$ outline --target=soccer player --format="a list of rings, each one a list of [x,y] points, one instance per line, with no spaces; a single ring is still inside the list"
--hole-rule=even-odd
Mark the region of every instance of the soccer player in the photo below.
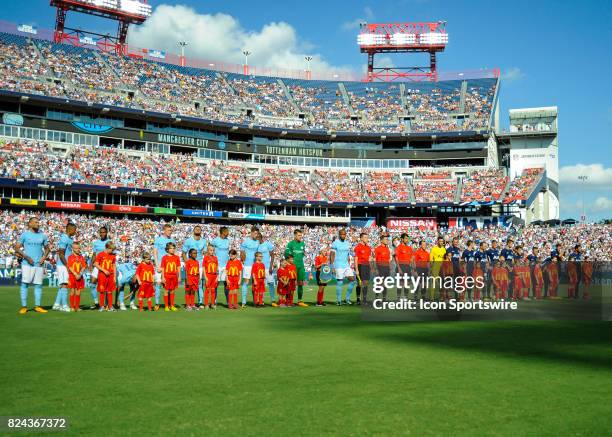
[[[56,271],[59,287],[54,304],[51,309],[58,311],[70,312],[70,308],[68,304],[68,291],[67,286],[69,278],[67,266],[67,258],[72,254],[72,246],[76,232],[76,225],[73,223],[68,223],[65,229],[65,233],[61,234],[58,245]]]
[[[27,304],[28,288],[30,284],[34,285],[34,294],[35,304],[34,311],[41,313],[45,313],[48,311],[41,307],[42,291],[42,287],[44,272],[44,263],[50,251],[47,237],[44,233],[40,232],[39,225],[39,221],[37,217],[31,217],[28,222],[28,230],[21,235],[19,241],[15,246],[15,251],[18,256],[22,258],[22,270],[20,294],[21,302],[21,308],[18,314],[25,314],[27,311]]]
[[[453,264],[452,258],[453,254],[451,251],[447,250],[445,255],[445,259],[442,263],[441,270],[441,275],[443,279],[443,284],[447,284],[446,278],[454,278],[455,274],[455,270]],[[454,290],[450,287],[444,287],[444,296],[441,296],[441,299],[446,301],[450,299],[451,294]]]
[[[68,281],[68,286],[70,294],[70,307],[72,311],[76,312],[80,310],[80,295],[85,286],[85,283],[83,275],[87,267],[87,263],[81,253],[81,249],[79,243],[73,243],[71,248],[73,253],[67,257]]]
[[[467,242],[466,249],[463,251],[461,259],[466,263],[466,277],[473,277],[474,269],[476,262],[474,246],[474,243],[471,239]],[[473,296],[471,287],[466,289],[467,299],[472,301]]]
[[[105,245],[105,249],[97,255],[93,265],[98,270],[97,287],[99,293],[100,311],[115,311],[113,307],[113,294],[116,289],[116,265],[115,244],[111,241],[107,241]],[[105,298],[106,300],[106,307],[105,304]]]
[[[574,250],[568,255],[567,270],[569,279],[568,292],[568,298],[573,298],[577,299],[579,296],[579,286],[581,279],[581,269],[582,253],[581,244],[574,245]]]
[[[160,269],[162,273],[162,283],[164,287],[164,299],[165,311],[177,311],[177,307],[175,305],[175,292],[180,281],[180,273],[181,265],[180,258],[175,253],[176,246],[174,243],[168,242],[165,248],[166,254],[161,258]]]
[[[124,302],[124,294],[125,286],[129,284],[131,296],[136,295],[136,290],[138,283],[136,279],[136,267],[133,262],[125,262],[117,265],[117,290],[118,294],[116,299],[120,310],[124,311],[127,309]],[[133,301],[131,301],[131,309],[137,309]]]
[[[151,298],[152,300],[154,293],[153,287],[155,272],[155,268],[152,262],[150,254],[144,252],[142,259],[142,261],[138,266],[136,270],[136,276],[139,284],[138,295],[139,311],[143,312],[143,302],[145,298],[147,301],[149,311],[153,311]]]
[[[229,254],[230,241],[228,237],[229,235],[229,229],[224,226],[219,229],[219,236],[213,239],[209,244],[214,247],[218,263],[218,282],[223,282],[225,297],[229,307],[228,289],[226,279],[226,266],[229,259],[228,252]],[[214,303],[216,306],[216,297],[217,293],[215,291],[215,299]]]
[[[320,280],[321,268],[324,265],[328,263],[328,248],[322,248],[319,253],[319,254],[315,259],[315,268],[316,272],[315,276],[318,287],[317,296],[317,301],[316,306],[325,306],[324,297],[324,290],[327,284]],[[364,291],[364,304],[366,297],[366,291]],[[366,290],[364,287],[362,290]]]
[[[547,264],[545,268],[548,279],[548,298],[553,299],[560,299],[557,295],[557,291],[559,283],[559,272],[558,263],[559,257],[555,255],[551,257],[551,261]]]
[[[266,267],[263,262],[263,254],[260,252],[255,252],[255,261],[252,266],[251,272],[252,280],[252,285],[254,300],[254,306],[259,307],[264,307],[263,298],[265,292],[266,278]]]
[[[273,275],[274,257],[274,244],[268,240],[265,240],[261,231],[258,234],[259,245],[257,251],[262,253],[262,261],[266,268],[266,278],[265,282],[268,284],[268,288],[270,292],[271,304],[273,307],[277,307],[275,292],[275,287]]]
[[[390,276],[390,272],[391,252],[389,246],[389,237],[386,233],[380,237],[380,243],[374,250],[374,257],[376,264],[377,272],[377,276],[384,278]],[[386,287],[383,288],[382,297],[385,302],[386,301],[388,291]]]
[[[593,269],[593,265],[589,258],[588,254],[585,254],[584,259],[581,270],[582,276],[582,282],[584,291],[583,292],[583,299],[589,299],[590,295],[589,290],[590,292],[590,287],[592,280]]]
[[[191,248],[188,253],[189,257],[185,263],[186,280],[185,281],[185,301],[187,310],[191,311],[197,308],[195,304],[195,295],[198,291],[201,283],[200,262],[197,258],[198,256],[198,250],[194,248]]]
[[[243,273],[242,263],[238,258],[238,254],[236,250],[233,249],[229,251],[229,259],[226,264],[225,270],[229,297],[228,304],[228,309],[238,309],[238,291]]]
[[[215,249],[212,245],[207,247],[207,254],[204,256],[202,264],[203,268],[203,275],[205,291],[204,300],[204,307],[207,309],[216,309],[216,291],[218,284],[218,277],[219,265],[217,256],[215,254]]]
[[[415,297],[419,298],[417,297],[420,291],[421,298],[425,298],[426,291],[425,284],[425,280],[428,273],[430,253],[427,249],[427,244],[425,240],[421,240],[419,247],[416,251],[414,255],[415,265],[417,276],[423,278],[419,283],[419,290],[415,290]],[[456,274],[460,274],[457,271]]]
[[[297,288],[298,300],[297,305],[301,307],[309,307],[303,300],[303,289],[306,279],[306,272],[304,264],[305,246],[303,239],[303,232],[299,229],[294,230],[294,231],[294,239],[287,244],[284,254],[286,258],[289,255],[293,256],[293,264],[295,265],[297,273]]]
[[[441,235],[437,239],[437,245],[431,248],[429,259],[431,263],[431,276],[435,279],[432,285],[429,289],[430,300],[434,300],[436,287],[435,284],[439,281],[435,280],[440,276],[441,265],[444,260],[446,249],[444,243],[444,239]]]
[[[534,299],[542,299],[542,293],[544,286],[544,276],[542,266],[542,260],[540,256],[538,256],[535,261],[535,263],[533,266],[533,272],[534,294]]]
[[[98,271],[94,267],[93,265],[98,254],[104,251],[106,244],[108,241],[108,229],[105,225],[99,228],[99,239],[95,240],[92,245],[92,253],[90,259],[89,272],[90,270],[90,291],[93,302],[93,304],[89,309],[97,309],[99,305],[98,297],[97,284]]]
[[[155,311],[159,309],[162,280],[163,278],[161,264],[162,259],[166,252],[166,247],[169,242],[176,245],[176,241],[172,237],[172,226],[169,224],[165,224],[162,231],[162,235],[157,237],[154,242],[153,253],[153,259],[157,271],[155,281]]]
[[[414,254],[411,246],[410,245],[410,240],[408,234],[404,233],[401,235],[400,244],[394,249],[394,259],[397,267],[397,271],[400,275],[409,274],[411,273]],[[403,296],[407,296],[407,290],[403,288],[398,288],[398,300]]]
[[[347,233],[345,229],[340,229],[338,237],[331,245],[330,261],[336,277],[336,297],[337,305],[342,305],[342,291],[343,283],[345,278],[349,281],[345,297],[345,301],[346,305],[351,305],[351,294],[356,284],[355,281],[355,274],[353,270],[350,266],[349,257],[350,259],[351,246],[347,238]]]
[[[494,292],[496,300],[505,299],[507,295],[509,284],[509,274],[505,259],[503,256],[499,256],[491,272]]]
[[[260,243],[259,240],[259,230],[255,227],[251,227],[250,236],[244,240],[240,247],[241,251],[240,255],[243,266],[242,296],[241,302],[242,308],[246,307],[247,301],[247,292],[249,283],[251,283],[251,271],[255,258],[255,254]]]
[[[360,298],[361,296],[363,299],[363,304],[367,305],[367,297],[369,281],[371,276],[371,271],[370,264],[372,257],[372,250],[368,243],[369,237],[367,233],[363,232],[360,235],[359,243],[354,248],[356,271],[358,280],[357,291],[357,303],[359,306],[362,302]]]
[[[197,256],[196,258],[199,264],[202,265],[203,257],[207,247],[207,241],[202,236],[202,229],[200,225],[196,225],[193,229],[193,235],[184,241],[182,248],[182,257],[185,264],[189,258],[189,253],[191,249],[195,249]],[[202,281],[200,277],[198,284],[198,305],[203,305],[203,299],[204,297]]]

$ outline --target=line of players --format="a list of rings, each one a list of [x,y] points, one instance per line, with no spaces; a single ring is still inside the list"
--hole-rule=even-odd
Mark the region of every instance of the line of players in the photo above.
[[[162,293],[165,311],[176,311],[175,294],[181,280],[181,266],[185,268],[186,309],[216,308],[217,290],[222,283],[229,309],[238,308],[238,290],[242,291],[241,307],[246,306],[248,288],[250,284],[255,306],[262,306],[267,283],[272,306],[293,306],[295,292],[298,306],[309,306],[303,300],[303,288],[307,278],[304,263],[305,246],[301,229],[294,230],[294,239],[287,246],[277,272],[277,286],[273,279],[274,247],[254,226],[240,247],[240,253],[230,249],[229,230],[221,226],[218,236],[209,242],[202,237],[201,227],[196,225],[192,236],[185,241],[182,248],[182,259],[177,255],[171,224],[164,225],[162,234],[154,240],[153,255],[144,254],[139,265],[128,262],[117,265],[114,243],[109,239],[107,227],[99,228],[99,239],[93,242],[91,262],[87,263],[81,252],[80,244],[75,242],[76,226],[70,222],[58,242],[57,277],[60,285],[53,308],[69,312],[80,309],[80,295],[85,286],[85,272],[91,271],[91,292],[94,305],[101,311],[114,310],[113,295],[117,292],[116,304],[124,310],[124,289],[129,284],[132,309],[143,308],[145,301],[150,309],[159,310]],[[525,258],[521,247],[508,238],[505,248],[499,249],[495,240],[489,248],[486,242],[480,242],[478,250],[471,240],[462,252],[456,237],[448,248],[444,246],[444,237],[439,237],[435,246],[428,251],[424,240],[415,251],[407,234],[403,234],[396,244],[390,245],[389,235],[382,235],[378,246],[372,249],[368,243],[368,234],[362,233],[355,248],[348,239],[346,231],[342,228],[329,249],[323,247],[315,259],[314,269],[318,286],[316,306],[325,306],[323,298],[326,283],[320,277],[322,266],[329,264],[336,281],[336,304],[351,304],[352,291],[357,288],[357,303],[367,302],[369,284],[373,275],[384,277],[391,275],[392,264],[398,274],[445,276],[482,276],[487,286],[467,290],[467,299],[498,298],[528,299],[531,291],[534,298],[556,297],[559,283],[559,245],[544,262],[536,249]],[[34,285],[36,312],[47,312],[40,305],[42,291],[43,265],[50,252],[47,238],[39,229],[38,218],[32,217],[25,232],[16,245],[16,253],[22,258],[21,313],[27,312],[27,293],[29,285]],[[592,265],[586,258],[583,263],[571,262],[567,264],[569,280],[568,297],[577,297],[580,282],[586,287],[582,297],[587,297],[592,274]],[[451,290],[419,290],[423,298],[448,298]],[[567,258],[571,261],[583,261],[583,255],[579,244]],[[341,294],[345,279],[348,283],[344,299]],[[408,290],[398,289],[399,298]]]

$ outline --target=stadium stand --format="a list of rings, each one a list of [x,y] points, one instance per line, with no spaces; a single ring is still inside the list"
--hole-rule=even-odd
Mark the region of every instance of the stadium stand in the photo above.
[[[521,175],[515,178],[512,182],[508,193],[504,200],[504,203],[508,203],[516,201],[525,201],[527,198],[543,177],[544,173],[544,168],[529,168],[524,170]]]

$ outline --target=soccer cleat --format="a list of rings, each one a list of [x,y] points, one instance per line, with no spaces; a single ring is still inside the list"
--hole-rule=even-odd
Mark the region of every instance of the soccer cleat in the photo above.
[[[217,305],[215,305],[217,304],[213,305],[210,307],[212,310],[216,310],[217,309]]]
[[[350,300],[346,300],[345,303],[347,305],[353,305],[353,304]]]
[[[173,305],[173,306],[170,307],[170,310],[173,311],[178,311],[178,308],[177,307]]]
[[[104,307],[100,307],[98,311],[101,312],[107,311],[106,310],[106,308]]]
[[[54,303],[52,307],[52,310],[57,311],[61,311],[62,307],[60,304]]]
[[[122,311],[126,311],[127,309],[124,303],[122,302],[119,307],[120,310]]]
[[[98,308],[98,303],[95,303],[88,308],[91,310],[99,309]]]
[[[42,313],[46,313],[49,312],[45,309],[39,306],[36,306],[34,309],[35,312]]]
[[[27,307],[22,307],[21,309],[20,307],[19,314],[26,314],[28,310]]]
[[[157,303],[154,307],[154,311],[158,311],[160,308],[160,307]]]
[[[109,312],[114,312],[118,311],[113,307],[115,306],[110,306],[112,307],[108,307],[107,310]]]
[[[139,308],[133,303],[130,304],[130,309],[135,310],[136,310]]]
[[[273,307],[278,307],[279,306],[276,302],[272,302],[271,305]]]
[[[188,311],[193,311],[193,308],[191,306],[187,306],[185,310]]]
[[[164,309],[165,312],[169,312],[170,310],[170,309],[167,305]]]
[[[242,305],[241,303],[241,308],[246,308],[247,305],[244,303]]]
[[[70,312],[71,310],[69,306],[65,305],[61,307],[60,311],[65,312]]]
[[[316,303],[315,307],[316,306],[317,307],[321,307],[324,305],[320,303]]]
[[[335,304],[338,306],[342,306],[342,302],[339,301]]]
[[[309,305],[301,301],[298,301],[297,306],[302,307],[308,307]]]

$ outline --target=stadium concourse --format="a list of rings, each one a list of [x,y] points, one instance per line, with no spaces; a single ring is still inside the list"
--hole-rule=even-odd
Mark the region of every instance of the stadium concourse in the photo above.
[[[182,155],[167,155],[130,151],[101,147],[68,147],[65,151],[50,147],[45,141],[0,141],[0,177],[12,179],[30,179],[165,190],[190,193],[194,192],[266,199],[280,199],[314,201],[392,203],[407,203],[412,201],[410,194],[412,190],[415,203],[453,203],[456,199],[457,179],[452,177],[450,171],[419,171],[412,181],[402,178],[398,172],[376,171],[350,174],[346,171],[295,169],[251,164],[219,162]],[[545,173],[540,168],[527,170],[510,183],[508,193],[504,198],[504,190],[509,181],[503,169],[485,169],[471,170],[469,179],[463,184],[460,202],[524,201]]]
[[[412,83],[406,86],[390,83],[339,82],[273,78],[221,72],[108,54],[94,50],[0,32],[0,88],[25,93],[66,98],[79,101],[197,117],[209,120],[274,127],[355,132],[384,132],[388,133],[466,131],[489,128],[493,103],[497,87],[497,78],[488,78],[435,82]],[[461,119],[451,115],[461,113]]]

